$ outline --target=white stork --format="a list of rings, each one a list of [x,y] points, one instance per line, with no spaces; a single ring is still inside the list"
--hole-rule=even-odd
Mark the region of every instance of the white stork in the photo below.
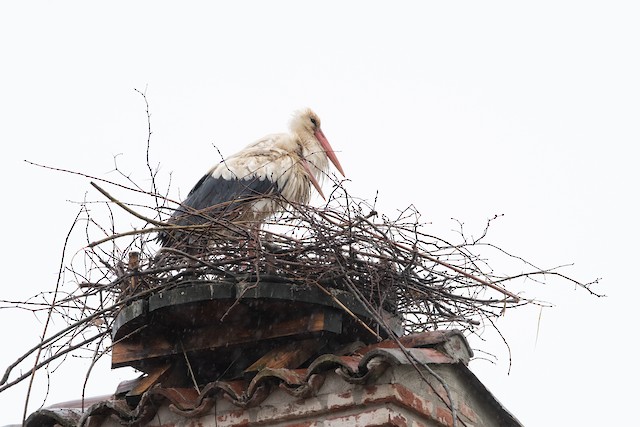
[[[319,118],[310,108],[295,112],[290,124],[290,133],[283,133],[267,135],[214,166],[197,182],[179,208],[175,210],[168,222],[172,225],[184,226],[206,224],[219,219],[225,219],[246,229],[257,229],[266,218],[282,208],[282,201],[307,204],[311,195],[311,184],[324,199],[319,182],[328,171],[330,160],[344,177],[344,172],[330,144],[322,132]],[[159,239],[164,246],[173,246],[175,242],[184,239],[188,233],[170,231],[159,234]]]

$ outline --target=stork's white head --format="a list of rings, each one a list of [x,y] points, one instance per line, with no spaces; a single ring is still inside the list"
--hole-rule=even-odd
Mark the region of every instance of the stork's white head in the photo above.
[[[292,132],[301,136],[304,135],[313,135],[317,129],[319,129],[321,124],[319,116],[309,108],[299,110],[294,113],[291,120],[290,125]]]
[[[327,172],[329,159],[339,171],[344,177],[344,172],[336,155],[327,139],[322,131],[320,119],[317,114],[307,107],[306,109],[295,112],[290,124],[290,128],[293,134],[299,139],[303,149],[303,157],[309,161],[317,170],[317,176]]]

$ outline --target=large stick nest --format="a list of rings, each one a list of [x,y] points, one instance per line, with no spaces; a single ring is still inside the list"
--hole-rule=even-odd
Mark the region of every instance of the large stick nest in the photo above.
[[[403,316],[406,333],[453,326],[465,328],[481,324],[483,318],[497,316],[507,308],[527,302],[500,285],[509,277],[495,277],[482,258],[471,250],[478,241],[455,245],[422,232],[419,213],[414,209],[406,209],[394,220],[378,215],[370,204],[352,199],[341,185],[337,185],[328,204],[322,208],[287,204],[290,208],[270,219],[258,233],[253,232],[260,224],[238,224],[223,218],[212,218],[209,223],[188,228],[168,227],[166,231],[180,234],[182,243],[142,256],[142,262],[130,269],[120,268],[120,272],[108,286],[120,298],[130,298],[193,281],[231,281],[253,283],[272,281],[283,281],[298,285],[351,292],[374,316],[383,310]],[[114,258],[116,264],[124,265],[123,260]]]
[[[333,181],[334,189],[326,205],[320,208],[279,201],[284,210],[262,224],[233,222],[233,211],[226,209],[227,215],[210,218],[204,225],[178,226],[152,220],[138,231],[111,235],[88,244],[85,263],[92,265],[92,276],[98,273],[100,281],[83,283],[81,287],[100,291],[101,300],[113,301],[114,306],[186,283],[228,281],[253,284],[274,281],[319,288],[326,292],[345,291],[352,293],[382,324],[382,310],[402,316],[405,333],[452,327],[470,329],[500,315],[507,309],[535,301],[506,288],[507,283],[517,278],[554,274],[578,283],[556,271],[533,269],[529,272],[515,275],[497,275],[479,251],[488,231],[490,220],[480,238],[470,240],[460,231],[461,241],[454,244],[424,232],[419,212],[412,207],[401,211],[394,220],[377,213],[370,203],[350,196],[341,182]],[[180,236],[179,243],[160,249],[155,242],[156,232]],[[120,202],[93,183],[112,202],[135,214],[133,208]],[[122,250],[115,242],[128,237],[131,243]]]

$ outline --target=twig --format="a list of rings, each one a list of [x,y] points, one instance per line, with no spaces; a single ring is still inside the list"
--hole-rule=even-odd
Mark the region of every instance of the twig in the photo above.
[[[63,245],[58,276],[52,302],[43,328],[41,341],[44,341],[46,336],[51,319],[52,312],[55,306],[56,299],[60,285],[64,263],[65,255],[70,236],[75,226],[80,215],[79,211],[67,234]],[[43,345],[40,345],[37,350],[34,363],[34,367],[32,369],[25,399],[22,422],[24,426],[27,416],[29,398],[40,356],[43,349]]]

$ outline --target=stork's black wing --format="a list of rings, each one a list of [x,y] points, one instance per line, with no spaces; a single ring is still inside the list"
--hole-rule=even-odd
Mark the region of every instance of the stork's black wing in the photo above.
[[[277,185],[267,178],[261,179],[255,175],[242,178],[233,178],[229,179],[221,177],[214,178],[209,172],[197,182],[179,208],[175,210],[168,222],[173,225],[193,225],[204,224],[215,219],[232,219],[235,215],[239,215],[245,208],[250,209],[247,205],[258,198],[277,193]],[[157,239],[166,247],[175,237],[166,232],[160,232]]]

